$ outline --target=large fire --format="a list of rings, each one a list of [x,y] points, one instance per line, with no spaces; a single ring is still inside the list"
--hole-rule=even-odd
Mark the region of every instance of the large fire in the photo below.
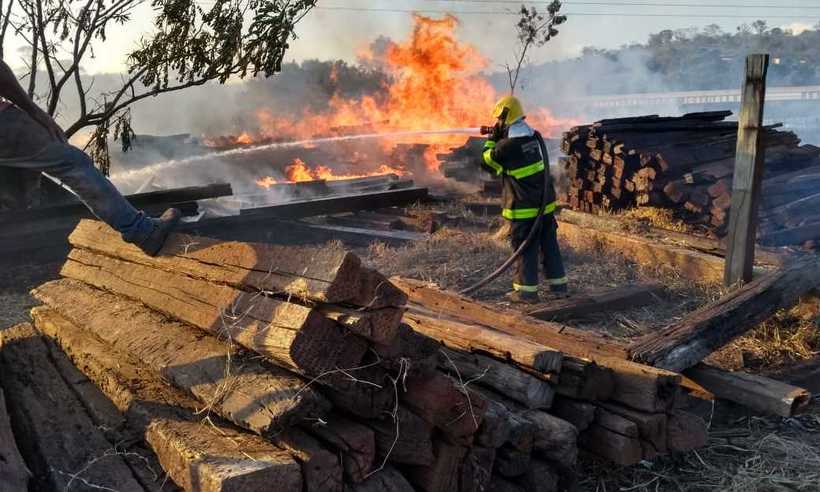
[[[372,176],[394,174],[398,176],[404,175],[404,171],[400,169],[394,168],[383,164],[373,172],[362,174],[337,174],[331,169],[325,166],[319,165],[312,168],[300,159],[296,158],[294,162],[285,168],[286,180],[278,180],[270,176],[263,177],[257,180],[256,184],[261,187],[268,189],[277,184],[302,182],[318,180],[329,181],[343,180],[360,178]]]
[[[319,136],[329,136],[361,130],[365,132],[420,131],[473,127],[488,123],[490,110],[499,96],[493,86],[479,73],[489,64],[478,49],[457,39],[455,32],[459,21],[450,15],[438,20],[415,14],[412,35],[404,42],[391,44],[383,55],[383,63],[391,81],[382,94],[354,99],[345,99],[337,95],[331,98],[328,110],[319,113],[307,111],[295,118],[283,117],[269,109],[260,109],[257,113],[259,128],[253,136],[244,133],[233,142],[241,144],[278,139],[301,140]],[[424,154],[427,171],[438,172],[439,163],[435,155],[464,143],[464,135],[435,135],[402,140],[385,139],[380,143],[386,153],[398,143],[423,143],[430,146]],[[556,121],[544,107],[530,112],[530,120],[546,137],[565,129],[567,122]],[[302,162],[300,174],[288,175],[288,180],[325,179],[327,168],[309,170]],[[377,55],[364,49],[360,56],[373,58]],[[367,174],[379,174],[376,170]]]

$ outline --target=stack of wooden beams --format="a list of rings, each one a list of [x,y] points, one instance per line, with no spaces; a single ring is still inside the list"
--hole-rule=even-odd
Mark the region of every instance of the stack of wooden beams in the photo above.
[[[482,490],[494,476],[496,449],[507,443],[514,419],[509,412],[484,421],[490,403],[463,380],[439,370],[439,345],[402,322],[407,296],[380,274],[364,267],[357,257],[336,246],[294,248],[172,236],[159,258],[146,257],[101,222],[82,221],[69,238],[74,247],[60,274],[65,278],[40,286],[33,294],[44,306],[33,309],[34,326],[63,350],[91,381],[97,384],[152,449],[165,471],[184,490],[268,490],[274,479],[281,490],[414,490]],[[4,385],[25,392],[28,369],[5,372],[24,356],[32,327],[21,326],[3,333],[0,356],[5,376],[21,383]],[[562,474],[544,461],[541,466],[522,471],[520,462],[510,463],[515,478],[557,483]],[[576,453],[574,428],[564,421],[561,448],[569,467]],[[510,450],[508,459],[531,459],[532,436],[517,456]],[[34,474],[56,476],[45,457],[29,461],[45,465]],[[98,486],[124,486],[99,477]],[[12,399],[21,404],[27,399],[15,393]]]
[[[61,272],[64,278],[38,287],[33,294],[44,305],[31,311],[36,328],[100,388],[152,450],[169,476],[184,490],[266,490],[275,479],[282,490],[426,491],[555,490],[571,483],[579,448],[622,465],[704,444],[705,422],[675,407],[682,376],[626,361],[626,350],[612,341],[555,324],[492,308],[413,281],[386,278],[362,265],[357,257],[337,246],[294,248],[173,235],[158,258],[146,257],[100,222],[82,221],[69,238],[74,248]],[[25,392],[29,369],[10,369],[26,357],[24,341],[41,335],[22,325],[0,336],[0,364],[19,385],[3,383],[14,406],[27,399],[8,390]],[[44,464],[34,475],[56,475],[45,456],[28,462]],[[23,454],[48,448],[35,439]],[[99,486],[123,486],[100,478]],[[33,421],[21,408],[11,413]]]
[[[469,386],[492,402],[493,412],[508,412],[534,423],[535,460],[546,458],[561,465],[567,465],[573,461],[557,452],[565,435],[574,431],[580,448],[592,454],[622,465],[630,465],[665,454],[695,448],[706,444],[706,426],[702,419],[681,409],[682,379],[679,374],[630,362],[626,349],[611,340],[563,325],[534,319],[516,312],[501,310],[413,280],[391,278],[392,282],[407,292],[410,299],[405,319],[415,330],[441,342],[448,356],[441,363],[463,379],[473,381]],[[564,423],[571,422],[573,431]]]
[[[723,121],[731,112],[689,113],[681,117],[659,117],[655,115],[599,121],[593,125],[575,127],[564,135],[562,150],[568,156],[561,162],[570,186],[560,198],[574,209],[595,213],[620,210],[637,206],[673,207],[680,218],[691,224],[703,227],[720,236],[725,234],[728,223],[737,136],[737,123]],[[809,145],[800,146],[800,140],[791,132],[777,131],[776,125],[764,128],[763,140],[766,151],[766,165],[760,227],[761,243],[772,245],[798,244],[820,237],[820,220],[815,212],[820,203],[816,188],[820,173],[820,148]]]

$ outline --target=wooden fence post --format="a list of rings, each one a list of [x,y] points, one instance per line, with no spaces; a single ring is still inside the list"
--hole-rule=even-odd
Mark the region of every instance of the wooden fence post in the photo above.
[[[763,135],[762,131],[766,84],[766,78],[769,62],[769,54],[754,54],[748,56],[746,62],[746,73],[742,98],[742,106],[739,120],[735,168],[734,172],[731,209],[729,224],[727,251],[724,278],[724,284],[728,286],[751,281],[752,277],[762,177],[765,159],[765,149],[762,141]]]

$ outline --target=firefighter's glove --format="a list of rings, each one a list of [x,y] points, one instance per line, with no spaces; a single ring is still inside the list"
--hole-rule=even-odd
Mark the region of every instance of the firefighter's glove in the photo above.
[[[506,126],[501,122],[497,122],[494,126],[492,132],[489,137],[489,141],[490,140],[494,142],[497,142],[504,138],[507,130]]]

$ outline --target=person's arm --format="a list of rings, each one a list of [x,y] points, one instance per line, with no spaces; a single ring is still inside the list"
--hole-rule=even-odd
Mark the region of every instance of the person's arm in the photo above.
[[[499,176],[505,173],[505,166],[501,163],[505,161],[505,157],[508,152],[510,141],[506,138],[501,138],[496,142],[492,137],[487,140],[484,147],[481,165],[484,170],[492,174]]]
[[[13,72],[3,60],[0,60],[0,97],[6,99],[25,112],[34,120],[44,127],[54,138],[65,143],[66,138],[62,130],[52,117],[36,105],[19,83]]]

